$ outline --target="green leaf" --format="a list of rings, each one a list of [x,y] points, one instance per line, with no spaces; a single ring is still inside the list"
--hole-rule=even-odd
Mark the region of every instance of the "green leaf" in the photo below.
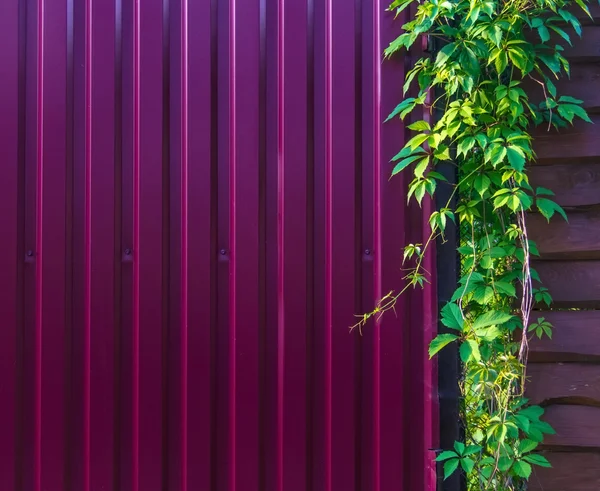
[[[473,470],[475,463],[473,459],[467,457],[460,460],[460,462],[461,466],[465,472],[465,473],[470,474]]]
[[[411,138],[405,145],[405,147],[408,147],[414,150],[427,140],[430,136],[427,134],[418,134]]]
[[[465,450],[463,453],[463,456],[468,456],[481,451],[482,449],[482,447],[478,445],[469,445]]]
[[[397,161],[403,158],[405,158],[411,155],[419,153],[423,154],[425,151],[424,149],[420,148],[413,150],[409,147],[405,146],[402,150],[395,155],[390,161],[392,162]]]
[[[513,472],[518,476],[522,478],[527,479],[531,476],[532,469],[531,465],[526,462],[522,461],[518,461],[516,462],[515,462],[512,468]]]
[[[488,342],[492,342],[497,339],[502,335],[502,331],[494,325],[490,327],[484,328],[477,330],[477,336],[482,340]]]
[[[558,11],[559,15],[563,18],[563,20],[571,24],[571,25],[578,35],[581,36],[582,31],[581,30],[581,24],[577,18],[570,12],[568,10],[560,9]]]
[[[451,329],[461,331],[463,330],[464,322],[460,309],[457,304],[450,302],[452,303],[448,303],[442,308],[441,313],[442,318],[441,321],[443,325]]]
[[[503,34],[502,29],[497,25],[495,25],[491,31],[490,33],[490,37],[497,47],[499,47],[502,41],[502,38]]]
[[[499,311],[495,310],[491,310],[483,314],[476,319],[473,324],[473,329],[476,330],[493,325],[497,325],[502,324],[510,320],[513,316],[504,312]]]
[[[556,433],[554,429],[547,423],[544,421],[539,421],[535,423],[537,429],[538,429],[543,433],[550,434],[554,434]]]
[[[550,40],[550,35],[549,31],[547,27],[543,25],[541,25],[541,26],[537,28],[542,43],[544,43]]]
[[[451,43],[445,45],[438,53],[437,58],[436,56],[435,66],[438,67],[444,64],[452,55],[456,51],[457,47],[457,43]]]
[[[459,463],[459,459],[453,459],[445,462],[444,467],[444,479],[446,479],[452,475],[458,467]]]
[[[523,409],[518,414],[527,418],[531,421],[538,421],[540,417],[544,414],[544,409],[539,406],[530,406]]]
[[[460,141],[457,146],[457,152],[458,156],[463,155],[461,154],[467,155],[467,154],[474,146],[476,142],[476,141],[475,137],[470,136],[462,139]]]
[[[524,432],[528,434],[529,434],[530,424],[530,420],[525,416],[518,414],[514,416],[515,422],[520,429]]]
[[[441,462],[452,458],[456,458],[459,456],[453,451],[443,451],[435,460],[437,462]]]
[[[569,35],[562,29],[556,26],[550,25],[549,28],[551,29],[559,35],[568,43],[572,45],[571,39]]]
[[[509,470],[512,465],[514,461],[512,458],[506,456],[502,456],[498,461],[498,470],[503,473]]]
[[[475,340],[469,339],[461,344],[459,351],[461,359],[464,363],[469,362],[472,357],[475,361],[480,362],[481,360],[481,355],[478,344]]]
[[[522,454],[528,453],[535,449],[539,444],[537,444],[539,443],[531,440],[525,439],[519,443],[519,452]]]
[[[559,213],[567,222],[568,220],[567,216],[562,207],[555,202],[549,199],[537,197],[536,200],[536,205],[539,211],[548,221],[551,219],[555,212]]]
[[[508,65],[508,56],[506,52],[506,51],[501,50],[495,60],[495,67],[498,74],[498,75],[502,75],[502,74]]]
[[[451,160],[450,151],[449,147],[445,145],[440,145],[440,146],[434,153],[434,157],[437,159],[441,161],[446,161]]]
[[[473,183],[474,189],[480,194],[481,198],[489,188],[491,184],[490,178],[485,174],[481,174],[476,177]]]
[[[392,171],[392,176],[396,175],[407,167],[413,162],[417,160],[422,158],[422,155],[415,155],[417,156],[412,156],[404,159],[397,164],[396,165]]]
[[[458,339],[458,336],[451,334],[440,334],[431,341],[429,348],[429,357],[431,358],[447,345],[453,342]]]
[[[542,187],[537,187],[536,190],[535,194],[538,196],[545,195],[554,196],[555,194],[552,190]]]
[[[390,6],[389,6],[388,10],[395,10],[396,16],[400,13],[406,8],[414,1],[412,0],[394,0]]]
[[[510,164],[516,171],[522,172],[524,168],[525,162],[525,157],[524,153],[520,147],[514,146],[508,146],[507,149],[507,156]]]
[[[555,98],[557,94],[556,86],[548,79],[546,81],[546,86],[551,96]]]
[[[419,162],[416,166],[414,171],[414,175],[419,178],[423,177],[428,165],[429,165],[429,161],[430,157],[427,155],[419,161]]]
[[[559,102],[561,102],[573,104],[582,104],[584,101],[568,96],[562,96],[559,98]]]
[[[571,105],[571,110],[575,116],[589,123],[593,123],[593,122],[589,117],[589,116],[583,107],[577,105],[573,105],[572,107]]]
[[[458,455],[462,456],[465,450],[465,444],[459,441],[455,441],[454,444],[454,448]]]
[[[550,468],[552,467],[550,463],[544,456],[537,454],[531,454],[524,456],[522,459],[533,464],[541,467]]]
[[[511,48],[508,50],[508,54],[512,63],[524,73],[527,71],[528,60],[527,56],[523,50],[519,48]]]
[[[511,284],[507,282],[503,281],[496,281],[494,284],[494,288],[501,293],[502,293],[511,297],[515,297],[516,295],[516,291],[515,287]]]
[[[432,130],[430,124],[426,121],[422,120],[414,123],[408,126],[409,129],[416,131],[428,131]]]
[[[433,149],[439,148],[438,147],[443,139],[442,135],[439,133],[433,133],[428,137],[427,142],[429,146]]]
[[[481,305],[485,305],[489,303],[493,299],[494,295],[494,291],[492,287],[488,286],[480,286],[475,289],[473,296],[473,300]]]
[[[384,122],[386,122],[398,115],[405,110],[410,107],[414,107],[415,103],[415,98],[408,98],[403,101],[399,104],[396,107],[385,120]]]
[[[493,144],[488,147],[485,153],[485,157],[487,161],[491,162],[493,166],[497,166],[499,164],[503,161],[507,154],[507,148],[501,145],[497,144]]]

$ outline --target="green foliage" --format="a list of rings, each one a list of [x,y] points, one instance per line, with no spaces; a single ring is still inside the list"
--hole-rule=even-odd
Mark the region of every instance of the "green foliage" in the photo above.
[[[451,220],[464,231],[459,249],[463,272],[453,298],[441,311],[441,322],[449,331],[438,335],[430,344],[429,356],[457,342],[463,366],[461,412],[466,431],[466,442],[456,442],[453,449],[445,449],[436,460],[443,463],[444,478],[456,472],[465,472],[469,490],[521,490],[535,466],[549,467],[549,462],[536,449],[546,435],[554,432],[542,419],[543,408],[532,405],[523,397],[528,337],[551,336],[552,326],[542,317],[530,323],[531,308],[536,302],[551,305],[551,294],[541,285],[536,272],[530,266],[530,257],[538,254],[535,244],[527,236],[527,213],[539,213],[549,220],[557,214],[567,218],[563,209],[553,200],[552,190],[531,187],[526,168],[535,158],[530,131],[536,124],[553,131],[581,120],[591,122],[580,100],[558,94],[553,80],[569,75],[569,63],[563,55],[565,45],[581,34],[581,23],[573,13],[573,6],[590,15],[585,0],[394,0],[389,10],[398,13],[411,6],[414,17],[402,27],[402,32],[385,50],[386,58],[409,48],[425,35],[437,40],[441,50],[417,61],[406,77],[403,91],[413,95],[401,101],[387,119],[404,119],[413,136],[393,159],[392,175],[408,171],[412,176],[406,195],[420,204],[427,197],[433,197],[443,176],[435,169],[443,162],[452,161],[458,168],[458,181],[447,205],[430,214],[431,233],[425,244],[410,244],[404,250],[404,262],[410,266],[404,278],[406,285],[398,294],[388,293],[372,313],[362,316],[358,326],[394,307],[395,301],[406,289],[426,284],[428,274],[421,265],[431,243],[443,234]],[[531,87],[539,88],[540,100],[536,100]],[[436,119],[431,124],[423,119]]]

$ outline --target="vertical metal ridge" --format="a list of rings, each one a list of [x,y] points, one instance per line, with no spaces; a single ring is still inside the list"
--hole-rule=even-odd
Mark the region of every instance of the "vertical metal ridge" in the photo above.
[[[85,6],[86,10],[85,15],[85,163],[84,172],[85,178],[84,217],[84,312],[83,341],[84,345],[83,392],[83,482],[85,491],[90,490],[91,440],[91,316],[92,248],[92,116],[92,78],[93,74],[92,65],[92,10],[93,0],[85,0]]]
[[[237,163],[236,146],[237,142],[236,125],[236,0],[228,0],[229,6],[228,32],[229,42],[229,78],[228,83],[229,123],[229,145],[228,149],[229,167],[229,200],[230,204],[229,219],[230,258],[229,271],[229,349],[228,353],[229,357],[229,406],[228,410],[229,426],[229,491],[237,491],[236,474],[236,390],[236,336],[237,320],[236,297],[237,282],[236,257],[237,253],[236,230],[237,198],[236,193]]]
[[[0,143],[3,159],[0,169],[0,227],[4,233],[0,244],[0,315],[4,323],[0,334],[0,372],[3,378],[0,387],[0,397],[3,403],[0,413],[0,432],[3,436],[0,442],[0,473],[3,477],[3,486],[11,491],[17,489],[18,479],[16,474],[18,467],[17,447],[20,436],[18,427],[19,417],[19,385],[22,385],[18,371],[19,357],[17,349],[19,331],[21,323],[19,318],[20,266],[23,262],[22,250],[20,246],[20,207],[21,183],[19,178],[21,164],[20,153],[20,143],[22,99],[20,95],[20,38],[19,1],[3,1],[0,7],[0,82],[2,89],[0,96],[2,108],[0,115]]]
[[[285,42],[284,35],[285,23],[285,0],[278,0],[277,23],[277,116],[277,250],[277,387],[276,438],[277,442],[276,455],[276,481],[277,491],[284,491],[283,487],[284,417],[284,392],[285,334],[285,252],[285,123],[284,119],[285,103],[285,62],[284,58]]]
[[[66,174],[65,178],[66,192],[65,222],[66,226],[65,249],[65,315],[66,353],[71,354],[74,350],[74,293],[75,271],[73,258],[75,247],[74,220],[75,196],[74,182],[75,168],[75,117],[74,102],[75,98],[74,41],[75,32],[74,27],[74,0],[66,0],[66,37],[67,41],[66,52],[66,133],[65,137],[66,149]],[[66,427],[67,437],[66,460],[65,465],[66,485],[67,489],[73,488],[73,478],[75,463],[75,442],[77,437],[76,433],[68,423],[74,419],[76,411],[74,409],[75,395],[74,376],[75,356],[71,355],[66,360],[67,383],[65,388],[67,395],[66,415],[67,423]]]
[[[187,479],[188,453],[188,324],[188,206],[188,114],[188,28],[188,0],[181,0],[181,143],[181,288],[181,405],[181,491],[187,491],[188,487]]]
[[[373,90],[372,96],[373,118],[373,143],[374,187],[373,192],[374,228],[373,232],[374,266],[374,301],[377,302],[382,296],[382,237],[381,208],[382,204],[381,183],[382,178],[380,133],[381,117],[381,39],[380,21],[381,9],[380,0],[372,0],[373,4],[372,12],[373,44],[372,58]],[[381,399],[381,366],[380,361],[381,355],[380,320],[376,320],[373,329],[373,424],[373,491],[380,491],[381,487],[381,415],[380,411]]]
[[[333,174],[332,113],[333,109],[332,104],[332,53],[333,49],[332,40],[332,0],[325,0],[325,168],[325,206],[326,210],[325,225],[325,256],[326,260],[325,287],[325,380],[324,388],[325,398],[325,491],[332,491],[332,412],[333,398],[332,393],[333,385],[333,258]]]
[[[44,28],[45,0],[38,0],[37,17],[37,58],[37,119],[36,136],[37,144],[36,167],[36,195],[37,199],[36,208],[36,248],[35,253],[36,257],[35,302],[36,307],[35,322],[35,335],[34,402],[34,462],[33,475],[34,491],[41,491],[41,468],[42,410],[42,362],[43,292],[43,210],[44,148],[43,144],[44,132]]]
[[[132,375],[133,392],[132,413],[132,491],[139,491],[139,446],[140,376],[140,259],[140,179],[141,175],[140,142],[140,4],[142,0],[134,0],[133,11],[133,126],[133,263],[133,331]]]
[[[160,472],[162,489],[167,489],[169,485],[169,463],[170,459],[169,444],[169,433],[176,430],[170,425],[169,416],[169,403],[168,396],[170,392],[169,363],[169,333],[170,329],[172,300],[170,294],[172,282],[171,277],[176,275],[171,270],[171,193],[171,145],[173,136],[171,130],[171,36],[170,0],[162,0],[161,20],[161,81],[162,85],[161,90],[161,149],[161,225],[160,229],[161,247],[161,292],[160,296],[162,313],[160,342],[161,364],[160,370],[161,384],[160,396],[161,414],[160,456],[161,466]],[[181,305],[174,305],[175,310]]]
[[[17,282],[16,286],[17,300],[17,326],[21,326],[21,331],[17,336],[16,350],[17,392],[15,429],[17,438],[15,452],[15,489],[19,490],[23,488],[24,477],[23,473],[25,458],[25,438],[26,432],[24,427],[25,413],[25,388],[26,374],[24,359],[25,348],[24,333],[27,326],[25,310],[25,295],[26,275],[24,262],[21,255],[25,253],[25,242],[28,228],[26,223],[27,207],[27,187],[26,183],[27,153],[26,149],[27,133],[27,70],[28,12],[27,3],[17,1],[18,5],[18,118],[18,134],[17,138],[18,150],[17,156],[18,166],[17,186],[18,193],[17,212]]]
[[[219,155],[219,133],[218,114],[219,104],[218,63],[219,43],[218,20],[218,0],[210,0],[211,29],[210,42],[210,114],[211,128],[210,151],[211,207],[210,222],[210,284],[211,288],[210,321],[210,389],[211,402],[210,415],[210,436],[211,440],[209,454],[211,459],[210,486],[210,491],[217,491],[217,476],[216,465],[218,452],[217,437],[217,409],[218,405],[217,388],[217,356],[218,304],[218,281],[217,246],[218,241],[219,205],[218,195],[219,185],[218,179]]]
[[[258,485],[259,489],[264,489],[268,486],[269,470],[267,457],[269,445],[268,431],[269,427],[269,373],[268,350],[269,345],[268,326],[268,270],[268,222],[269,218],[267,201],[268,179],[268,153],[267,106],[268,97],[267,88],[267,81],[269,77],[269,71],[267,67],[267,27],[268,23],[267,0],[259,0],[259,32],[258,93],[259,103],[258,180],[258,238],[259,242],[258,255],[258,310],[259,314],[258,355],[258,395],[259,413],[258,431],[260,436],[258,449],[259,459]]]
[[[122,19],[123,11],[122,0],[114,0],[115,12],[115,45],[114,68],[114,85],[115,89],[114,110],[114,224],[113,232],[115,237],[113,258],[114,264],[114,293],[113,297],[114,307],[114,337],[113,396],[114,400],[113,419],[114,423],[113,434],[113,487],[115,491],[120,490],[121,474],[122,469],[121,460],[122,419],[121,410],[122,372],[121,354],[122,344],[121,339],[123,328],[122,290],[123,274],[121,258],[123,254],[123,236],[122,232],[123,218],[123,180],[122,176],[123,168],[123,129],[122,125],[123,113],[123,26]]]
[[[354,194],[355,198],[354,215],[354,266],[355,270],[354,279],[354,311],[358,313],[364,311],[365,288],[364,283],[367,277],[363,265],[363,250],[365,237],[364,230],[366,226],[363,215],[365,198],[363,188],[363,161],[364,131],[362,123],[363,119],[363,47],[364,41],[363,24],[363,0],[355,0],[353,5],[354,11],[354,103]],[[363,441],[363,421],[364,417],[363,398],[364,344],[359,336],[353,336],[354,348],[354,408],[354,479],[356,491],[362,490],[364,468],[363,463],[365,456]]]
[[[306,116],[307,158],[307,235],[306,239],[307,261],[307,280],[306,331],[306,365],[307,395],[305,407],[306,421],[306,475],[307,491],[314,491],[314,461],[315,429],[314,406],[316,385],[315,380],[316,371],[314,365],[316,351],[315,344],[315,272],[315,141],[315,19],[314,0],[307,0],[307,76],[306,80],[307,94]]]

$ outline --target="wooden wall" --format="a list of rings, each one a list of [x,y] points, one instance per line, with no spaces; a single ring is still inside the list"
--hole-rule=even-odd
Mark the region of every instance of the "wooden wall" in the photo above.
[[[539,161],[531,171],[532,184],[549,188],[556,192],[556,200],[568,211],[569,223],[555,217],[549,226],[543,216],[531,215],[529,223],[529,235],[537,242],[542,258],[534,264],[544,283],[554,297],[555,307],[584,309],[578,311],[568,310],[534,313],[533,320],[542,315],[555,325],[553,340],[533,341],[530,354],[528,395],[532,401],[547,406],[546,419],[558,432],[546,440],[545,449],[553,469],[535,469],[529,489],[548,491],[600,491],[600,21],[600,8],[593,9],[596,24],[585,21],[583,38],[567,51],[571,63],[572,77],[557,84],[560,93],[582,99],[595,125],[580,123],[560,132],[537,131],[535,146]]]

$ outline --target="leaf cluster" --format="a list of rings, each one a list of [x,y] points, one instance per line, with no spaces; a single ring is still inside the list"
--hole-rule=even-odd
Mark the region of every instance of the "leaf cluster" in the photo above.
[[[523,397],[528,337],[552,336],[552,325],[542,317],[532,322],[530,316],[534,303],[550,305],[552,298],[531,265],[531,257],[539,253],[527,234],[527,215],[537,212],[549,220],[558,215],[566,220],[566,213],[554,199],[552,190],[530,185],[527,168],[536,159],[531,131],[535,125],[554,132],[579,120],[591,122],[580,100],[557,93],[555,81],[570,74],[569,64],[563,50],[582,34],[581,24],[574,11],[590,16],[587,0],[394,0],[388,9],[397,14],[409,8],[413,15],[385,51],[386,58],[412,47],[423,35],[436,40],[439,50],[418,60],[407,74],[403,89],[404,97],[387,118],[403,120],[413,135],[393,158],[391,174],[410,173],[407,198],[420,204],[434,195],[444,178],[439,165],[456,165],[458,178],[449,202],[429,215],[430,235],[425,244],[409,244],[404,251],[406,285],[398,294],[388,293],[372,314],[363,315],[357,326],[362,327],[370,317],[394,308],[395,300],[409,287],[424,286],[428,275],[421,264],[432,242],[443,237],[450,223],[461,229],[460,255],[462,274],[452,300],[441,309],[441,321],[447,330],[432,340],[428,354],[432,357],[449,345],[457,342],[463,366],[461,414],[467,437],[436,457],[442,463],[445,478],[457,472],[465,473],[469,490],[521,490],[535,465],[545,467],[551,465],[537,447],[553,429],[542,420],[543,408],[531,404]]]

